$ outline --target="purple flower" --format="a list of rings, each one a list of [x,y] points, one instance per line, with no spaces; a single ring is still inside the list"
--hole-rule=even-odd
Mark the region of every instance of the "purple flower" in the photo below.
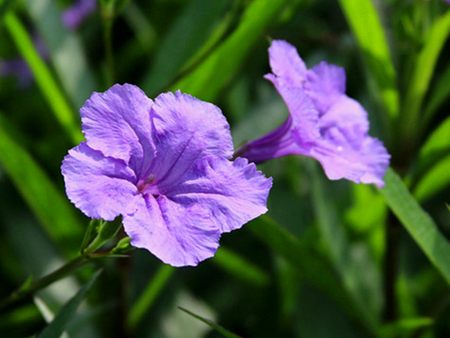
[[[72,202],[89,217],[111,221],[119,215],[123,216],[124,227],[134,246],[147,249],[163,261],[174,266],[194,265],[215,254],[221,234],[240,228],[245,223],[267,211],[266,202],[272,182],[257,171],[255,165],[242,158],[231,161],[233,147],[228,123],[218,107],[180,92],[160,94],[153,102],[136,85],[115,85],[104,93],[94,93],[81,108],[82,128],[87,141],[69,151],[62,164],[67,194]]]
[[[76,0],[74,4],[62,12],[62,20],[65,26],[70,29],[73,30],[77,29],[82,22],[91,14],[95,11],[96,7],[96,0]]]
[[[236,153],[250,161],[258,163],[282,156],[295,154],[312,157],[319,161],[329,179],[335,180],[344,178],[359,183],[372,183],[382,188],[384,175],[389,163],[390,157],[382,143],[378,140],[368,135],[369,124],[366,111],[357,101],[345,95],[346,79],[344,70],[337,66],[322,62],[310,69],[307,68],[294,47],[285,41],[274,40],[269,49],[270,64],[273,73],[265,76],[275,87],[282,97],[288,108],[290,115],[285,123],[267,135],[243,146]]]

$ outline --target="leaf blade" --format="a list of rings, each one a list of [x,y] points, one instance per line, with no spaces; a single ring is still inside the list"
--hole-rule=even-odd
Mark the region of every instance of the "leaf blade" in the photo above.
[[[385,175],[385,186],[381,191],[388,205],[430,261],[441,274],[447,283],[450,284],[450,244],[440,232],[432,219],[420,206],[410,193],[398,175],[390,168]]]

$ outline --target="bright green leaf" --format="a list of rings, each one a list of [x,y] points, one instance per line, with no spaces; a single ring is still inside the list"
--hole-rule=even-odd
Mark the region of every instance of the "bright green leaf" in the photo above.
[[[143,87],[146,92],[153,94],[168,86],[177,74],[183,64],[197,51],[208,37],[213,29],[220,21],[229,2],[228,0],[195,0],[188,3],[184,10],[175,22],[157,50],[153,64],[143,82]]]
[[[378,13],[371,0],[340,0],[340,5],[361,49],[370,74],[373,78],[376,84],[385,108],[387,111],[391,121],[397,118],[399,111],[399,103],[396,74],[385,33]]]
[[[86,59],[83,53],[82,45],[75,33],[67,29],[63,24],[61,18],[61,13],[57,6],[57,2],[52,0],[25,0],[26,7],[40,34],[43,38],[50,53],[50,57],[61,82],[65,90],[75,107],[79,108],[95,89],[97,89],[94,79],[89,70]]]
[[[417,131],[418,122],[423,99],[427,91],[440,53],[450,32],[450,11],[447,12],[436,20],[431,27],[425,39],[425,43],[419,54],[414,67],[414,71],[409,85],[403,107],[403,122],[401,125],[407,136],[412,137]]]
[[[6,27],[20,52],[32,71],[35,79],[59,123],[63,126],[67,133],[74,143],[78,143],[82,138],[82,136],[71,108],[64,95],[61,91],[56,81],[53,77],[49,69],[38,53],[30,37],[25,28],[18,18],[11,12],[5,15],[4,21]]]
[[[288,1],[286,0],[254,0],[248,6],[242,17],[240,24],[232,34],[213,52],[208,57],[208,58],[191,73],[182,79],[172,87],[199,97],[205,100],[213,100],[224,86],[228,83],[237,72],[254,45],[261,37],[266,27],[272,23]]]
[[[398,175],[390,168],[385,177],[385,186],[381,191],[385,198],[388,205],[424,253],[449,284],[450,284],[450,245],[447,239],[443,236],[430,216],[422,209],[418,203],[410,193]]]

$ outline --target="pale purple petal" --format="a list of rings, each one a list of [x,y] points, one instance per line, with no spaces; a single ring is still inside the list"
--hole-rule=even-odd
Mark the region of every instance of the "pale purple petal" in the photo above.
[[[357,183],[374,184],[381,188],[384,184],[383,178],[389,164],[390,156],[381,142],[375,138],[368,136],[359,139],[346,140],[342,135],[340,138],[335,136],[334,140],[329,139],[321,142],[321,144],[313,149],[311,156],[317,159],[322,165],[328,178],[332,180],[336,180],[344,178]]]
[[[103,93],[95,93],[88,99],[80,110],[82,119],[82,128],[89,146],[94,149],[101,151],[104,155],[123,160],[128,164],[138,173],[144,171],[154,157],[155,151],[152,139],[152,127],[150,117],[150,112],[153,102],[147,97],[143,91],[136,86],[128,84],[121,85],[117,84]]]
[[[308,71],[304,85],[305,91],[311,98],[313,101],[320,114],[325,113],[339,98],[345,94],[346,81],[345,70],[338,66],[329,64],[325,62],[321,62]]]
[[[123,220],[124,228],[131,240],[131,244],[136,247],[147,249],[162,261],[173,266],[195,266],[200,262],[214,255],[219,246],[220,231],[210,211],[199,204],[193,204],[187,205],[175,202],[162,195],[155,197],[150,195],[136,197],[130,213],[125,215]]]
[[[74,4],[62,12],[62,20],[65,26],[70,29],[74,30],[91,14],[95,11],[96,7],[96,0],[75,0]]]
[[[307,70],[303,61],[300,57],[295,47],[283,40],[273,40],[269,49],[269,56],[270,64],[273,74],[268,75],[268,78],[275,77],[283,81],[285,85],[296,86],[301,86]]]
[[[249,163],[245,158],[237,158],[233,162],[215,157],[206,157],[196,163],[192,170],[184,176],[181,184],[167,188],[163,193],[172,200],[183,205],[192,205],[197,204],[210,211],[212,217],[210,221],[217,224],[221,232],[228,232],[240,228],[245,223],[263,214],[267,211],[266,207],[268,194],[273,180],[265,178],[261,172],[257,170],[255,164]]]
[[[270,159],[288,155],[305,155],[309,154],[309,150],[320,137],[319,128],[318,112],[314,107],[309,97],[299,88],[279,86],[275,85],[289,108],[290,115],[284,123],[273,131],[266,135],[256,140],[250,142],[241,147],[235,154],[247,158],[250,162],[260,163]]]
[[[153,137],[157,152],[151,171],[156,174],[157,181],[166,184],[176,184],[179,179],[199,158],[211,155],[230,159],[234,151],[228,123],[219,108],[212,104],[197,99],[189,95],[177,92],[161,94],[157,97],[152,108]]]
[[[337,127],[342,130],[352,132],[355,130],[362,134],[366,134],[369,129],[369,125],[367,113],[363,107],[355,100],[346,96],[342,95],[321,117],[319,121],[319,127],[322,134],[328,129],[333,127]]]
[[[105,157],[98,151],[92,149],[83,142],[77,147],[71,149],[62,164],[62,172],[65,182],[66,192],[69,198],[83,213],[92,218],[108,220],[110,221],[127,210],[126,206],[137,192],[137,188],[132,182],[136,180],[134,173],[123,161],[111,158]]]

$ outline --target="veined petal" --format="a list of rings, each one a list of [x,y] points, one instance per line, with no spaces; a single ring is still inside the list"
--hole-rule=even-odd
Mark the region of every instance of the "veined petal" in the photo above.
[[[301,86],[307,71],[306,67],[303,61],[300,57],[295,47],[283,40],[273,40],[269,49],[269,58],[270,64],[273,74],[270,74],[269,77],[276,77],[286,85],[293,86]]]
[[[214,105],[197,99],[189,95],[179,92],[162,94],[158,96],[152,109],[153,136],[157,151],[156,158],[151,169],[152,173],[155,173],[158,184],[175,184],[178,180],[193,164],[199,158],[211,155],[224,158],[232,158],[233,148],[229,125],[218,107]]]
[[[189,205],[177,203],[162,195],[156,198],[150,195],[136,197],[133,204],[130,208],[131,212],[125,215],[123,221],[125,231],[131,239],[131,244],[136,247],[147,249],[162,261],[173,266],[194,266],[206,259],[213,256],[219,247],[220,231],[215,221],[211,220],[212,216],[208,210],[197,204]]]
[[[363,107],[355,100],[344,95],[341,95],[332,106],[330,106],[327,112],[322,115],[319,121],[319,125],[322,135],[324,130],[335,127],[345,131],[352,132],[357,131],[362,134],[368,133],[369,123],[367,113]]]
[[[62,172],[65,182],[66,192],[69,198],[83,213],[92,218],[101,219],[110,221],[120,214],[127,210],[126,207],[132,197],[137,193],[135,185],[131,182],[135,181],[134,173],[123,161],[104,156],[101,152],[92,149],[83,142],[80,145],[70,150],[68,154],[63,161],[62,166]]]
[[[151,139],[152,128],[150,120],[150,110],[153,102],[145,95],[143,91],[136,86],[128,84],[121,85],[117,84],[103,93],[93,93],[80,110],[82,119],[82,128],[89,146],[93,149],[100,151],[106,156],[123,160],[133,168],[138,173],[151,161],[154,156],[155,149]]]
[[[383,178],[389,164],[390,156],[382,143],[378,139],[368,136],[361,137],[363,138],[344,141],[342,139],[336,142],[336,139],[332,140],[325,140],[319,145],[312,150],[311,156],[317,159],[322,165],[328,178],[332,180],[336,180],[344,178],[357,183],[374,184],[381,188],[384,184]]]
[[[345,70],[342,68],[323,61],[308,71],[304,85],[305,91],[312,99],[316,107],[321,114],[325,113],[331,105],[332,105],[338,100],[341,95],[345,94],[346,80]]]
[[[172,187],[164,193],[172,200],[180,204],[187,205],[197,204],[210,211],[211,221],[217,224],[221,232],[228,232],[239,228],[247,222],[263,214],[267,211],[266,207],[268,194],[272,185],[272,180],[264,177],[262,173],[256,169],[256,165],[243,158],[237,158],[233,162],[215,157],[207,157],[197,162],[194,168],[184,176],[181,184]]]

